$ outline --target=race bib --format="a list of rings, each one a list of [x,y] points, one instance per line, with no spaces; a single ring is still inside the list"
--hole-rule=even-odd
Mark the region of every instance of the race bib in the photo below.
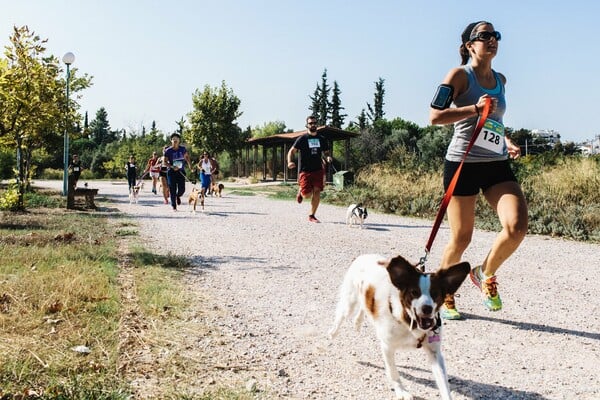
[[[317,138],[309,138],[308,141],[308,146],[310,149],[315,148],[320,148],[320,140]]]
[[[487,119],[481,131],[474,144],[474,145],[491,151],[498,154],[503,154],[504,152],[505,141],[504,126],[500,123],[491,119]]]
[[[76,172],[78,172],[79,171],[79,167],[73,167],[73,171]]]
[[[173,166],[179,168],[180,170],[183,166],[183,160],[174,160],[173,162]]]

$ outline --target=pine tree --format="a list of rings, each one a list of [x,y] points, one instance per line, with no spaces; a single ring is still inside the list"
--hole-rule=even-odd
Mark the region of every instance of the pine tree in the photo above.
[[[88,138],[89,136],[89,126],[88,113],[87,111],[85,112],[84,123],[83,136],[84,138]]]
[[[327,125],[329,118],[329,114],[331,107],[329,101],[329,97],[331,89],[327,82],[327,69],[324,69],[320,85],[318,83],[313,96],[310,96],[312,103],[309,109],[311,112],[311,114],[316,118],[318,126]]]
[[[97,146],[104,144],[110,143],[112,138],[107,112],[105,108],[101,107],[96,114],[96,118],[91,122],[89,127],[91,136],[92,139]]]
[[[385,80],[381,76],[375,84],[374,105],[372,108],[371,104],[367,103],[368,111],[369,109],[368,115],[371,121],[374,122],[380,119],[382,119],[385,114],[383,110],[385,90],[384,85]]]
[[[338,81],[334,81],[332,97],[330,105],[331,107],[331,126],[341,129],[345,118],[348,114],[342,114],[341,111],[345,109],[341,105],[341,99],[340,97],[341,91],[337,82]]]
[[[325,69],[322,75],[322,78],[320,90],[321,96],[319,104],[319,118],[317,118],[318,125],[326,125],[329,119],[329,115],[330,105],[329,100],[330,88],[327,82],[327,69]]]
[[[367,120],[367,116],[364,107],[361,111],[361,114],[357,117],[358,121],[358,124],[359,128],[361,131],[367,128],[368,124]]]
[[[321,101],[321,96],[320,87],[317,83],[315,90],[313,94],[313,96],[309,96],[312,102],[310,107],[309,105],[309,110],[311,111],[311,115],[315,117],[318,122],[319,118],[319,105]]]

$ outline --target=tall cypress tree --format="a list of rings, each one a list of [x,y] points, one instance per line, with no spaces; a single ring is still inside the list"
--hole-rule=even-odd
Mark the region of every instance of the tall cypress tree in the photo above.
[[[375,81],[375,86],[374,103],[373,108],[368,102],[367,104],[369,112],[368,115],[372,122],[382,119],[385,114],[383,110],[385,92],[384,85],[385,80],[380,77],[376,83]]]
[[[342,114],[341,111],[345,109],[341,105],[341,99],[340,97],[341,91],[337,82],[338,81],[334,81],[331,103],[330,102],[331,110],[331,126],[338,128],[342,128],[343,123],[345,118],[348,114]]]
[[[309,107],[310,112],[311,110],[311,115],[313,115],[317,120],[318,121],[320,120],[319,115],[319,107],[321,100],[321,96],[320,87],[317,83],[317,85],[314,92],[312,96],[308,96],[310,97],[312,103]]]
[[[319,118],[317,118],[318,125],[326,125],[329,119],[329,115],[330,105],[329,100],[330,88],[327,82],[327,69],[324,69],[322,76],[320,92],[321,92],[321,96],[319,104]]]
[[[313,96],[310,96],[312,103],[309,109],[314,117],[317,119],[317,125],[325,125],[328,123],[331,106],[329,102],[329,97],[331,89],[327,82],[327,69],[324,69],[320,85],[318,83]]]

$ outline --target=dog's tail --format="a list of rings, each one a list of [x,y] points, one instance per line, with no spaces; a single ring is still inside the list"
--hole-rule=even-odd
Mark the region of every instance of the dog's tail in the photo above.
[[[352,278],[352,274],[347,273],[339,289],[339,299],[337,304],[334,324],[328,333],[331,339],[335,338],[342,323],[346,319],[347,319],[354,314],[354,324],[356,329],[358,330],[362,324],[363,320],[363,313],[358,303],[359,297],[358,289],[354,283]]]

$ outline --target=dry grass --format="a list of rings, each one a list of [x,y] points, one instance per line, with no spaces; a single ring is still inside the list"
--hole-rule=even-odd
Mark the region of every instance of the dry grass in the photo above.
[[[385,212],[397,213],[403,215],[426,217],[434,215],[443,195],[442,188],[442,177],[440,173],[427,171],[400,171],[392,166],[385,164],[375,164],[361,171],[356,178],[356,186],[364,188],[358,190],[354,197],[366,199],[362,202],[367,203],[370,207],[379,209]]]
[[[527,177],[523,182],[523,188],[528,199],[530,211],[530,231],[537,233],[572,238],[580,240],[600,241],[600,161],[590,158],[578,159],[566,158],[558,165],[544,169],[537,174]]]
[[[117,271],[114,243],[101,218],[94,214],[80,214],[66,213],[61,210],[42,209],[20,214],[2,214],[0,250],[0,360],[0,386],[4,392],[67,393],[74,395],[102,383],[103,391],[111,394],[104,398],[119,398],[122,388],[114,378],[116,354],[116,333],[119,311],[118,290],[115,286]],[[84,354],[71,350],[76,346],[86,346],[91,353]]]

